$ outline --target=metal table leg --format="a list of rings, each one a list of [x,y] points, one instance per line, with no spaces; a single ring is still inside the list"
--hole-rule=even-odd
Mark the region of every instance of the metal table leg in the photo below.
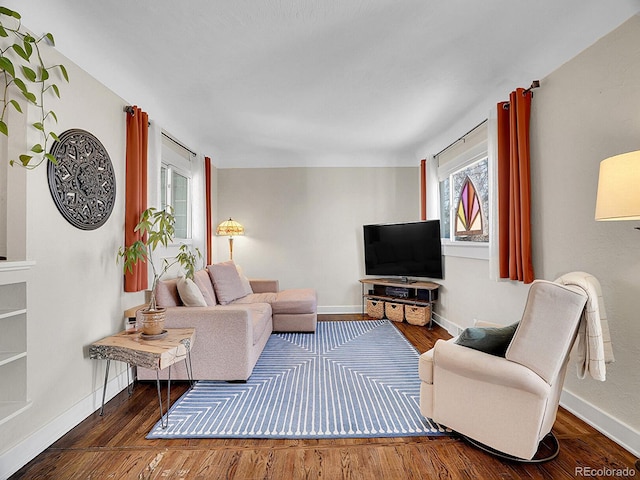
[[[100,410],[100,416],[103,416],[104,411],[104,407],[106,395],[106,390],[108,381],[108,377],[110,366],[110,359],[107,359],[106,362],[105,376],[103,389],[101,409]],[[130,371],[131,365],[127,363],[127,387],[128,395],[131,396],[133,392],[134,383],[130,378]]]
[[[102,399],[102,403],[99,416],[103,416],[104,410],[105,397],[106,393],[107,384],[110,365],[110,359],[107,359],[105,375],[103,390]]]
[[[190,387],[191,389],[194,385],[193,374],[191,359],[190,350],[187,350],[187,356],[185,359],[185,367],[187,371],[188,379],[189,379]]]
[[[157,391],[158,395],[161,428],[165,430],[168,426],[169,417],[170,399],[171,368],[171,366],[168,367],[167,392],[167,396],[166,419],[163,410],[161,391],[160,381],[159,376],[159,370],[156,370]]]
[[[171,364],[168,368],[167,388],[166,411],[166,419],[163,411],[161,390],[159,374],[159,370],[156,370],[156,378],[159,406],[161,429],[167,429],[169,421],[170,399],[171,377]],[[185,366],[190,384],[190,388],[192,388],[194,384],[193,377],[193,373],[191,361],[190,349],[187,345],[187,354],[185,358]]]
[[[131,396],[133,392],[135,383],[135,378],[133,378],[133,374],[131,380],[130,377],[130,370],[135,367],[131,364],[127,364],[127,387],[128,395]]]

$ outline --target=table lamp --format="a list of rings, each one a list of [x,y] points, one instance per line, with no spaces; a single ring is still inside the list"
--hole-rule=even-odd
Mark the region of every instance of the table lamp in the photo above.
[[[601,221],[632,220],[640,220],[640,150],[618,155],[603,160],[600,164],[595,219]]]
[[[229,236],[229,241],[230,259],[233,260],[233,237],[235,236],[244,235],[244,227],[237,222],[229,218],[229,220],[224,221],[220,223],[217,227],[216,231],[216,235],[221,236]]]

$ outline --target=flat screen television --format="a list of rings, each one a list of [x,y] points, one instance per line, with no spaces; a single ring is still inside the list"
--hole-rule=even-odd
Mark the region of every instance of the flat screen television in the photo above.
[[[363,226],[364,236],[365,274],[370,275],[399,276],[406,282],[411,277],[423,277],[437,279],[443,279],[442,252],[439,220],[431,220],[416,222],[367,225]]]

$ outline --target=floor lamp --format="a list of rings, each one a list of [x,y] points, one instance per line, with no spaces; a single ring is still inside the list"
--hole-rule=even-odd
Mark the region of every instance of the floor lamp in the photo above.
[[[640,220],[640,150],[618,155],[603,160],[600,165],[595,217],[599,221],[634,220]]]
[[[239,223],[229,218],[229,220],[224,221],[218,225],[216,231],[216,235],[221,236],[229,236],[229,243],[230,259],[233,260],[233,237],[236,236],[244,235],[244,227]]]

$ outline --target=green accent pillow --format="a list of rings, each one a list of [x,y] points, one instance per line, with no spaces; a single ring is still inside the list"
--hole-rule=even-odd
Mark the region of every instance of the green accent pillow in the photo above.
[[[518,323],[503,327],[474,327],[466,328],[453,343],[497,356],[504,357],[507,349],[515,333]]]

